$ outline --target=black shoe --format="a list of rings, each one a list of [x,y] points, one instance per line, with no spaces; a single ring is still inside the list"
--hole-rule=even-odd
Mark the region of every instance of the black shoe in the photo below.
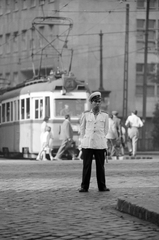
[[[108,188],[102,188],[104,189],[99,189],[100,192],[106,191],[110,191],[110,189]]]
[[[88,192],[88,190],[83,188],[79,189],[79,192]]]

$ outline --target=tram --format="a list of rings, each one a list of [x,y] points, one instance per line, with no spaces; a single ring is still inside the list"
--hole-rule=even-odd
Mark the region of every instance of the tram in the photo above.
[[[79,119],[82,112],[89,109],[89,101],[88,103],[89,90],[84,82],[85,81],[79,81],[73,76],[68,76],[63,74],[60,78],[53,78],[51,77],[34,79],[20,84],[15,87],[6,89],[0,96],[0,153],[7,156],[22,154],[27,158],[35,158],[40,149],[40,131],[41,124],[45,116],[49,117],[48,125],[51,127],[54,138],[53,147],[54,151],[56,152],[62,142],[59,139],[59,130],[61,125],[64,120],[65,114],[70,114],[72,127],[74,132],[74,140],[77,147],[78,141]]]

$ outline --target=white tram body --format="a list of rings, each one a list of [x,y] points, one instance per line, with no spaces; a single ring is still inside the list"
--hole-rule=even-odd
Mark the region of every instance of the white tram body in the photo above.
[[[70,114],[71,118],[71,123],[73,128],[74,134],[74,140],[78,146],[78,140],[79,120],[81,113],[89,108],[88,99],[89,94],[84,84],[76,84],[76,88],[73,90],[68,92],[63,88],[64,83],[62,77],[61,79],[50,81],[45,80],[41,80],[31,81],[30,84],[24,84],[20,87],[15,87],[1,94],[0,99],[0,150],[3,154],[6,148],[9,153],[22,153],[24,149],[28,149],[28,152],[32,154],[37,154],[40,149],[40,141],[41,125],[44,118],[46,116],[50,117],[48,124],[51,127],[54,138],[53,144],[53,148],[57,150],[62,142],[59,139],[59,132],[61,124],[64,120],[65,114]]]

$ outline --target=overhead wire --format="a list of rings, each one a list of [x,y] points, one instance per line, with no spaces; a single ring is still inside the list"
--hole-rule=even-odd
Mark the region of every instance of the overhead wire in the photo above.
[[[72,37],[76,36],[74,37],[80,36],[78,37],[82,36],[95,35],[99,35],[99,33],[87,33],[88,31],[94,27],[94,26],[89,29],[87,29],[84,33],[78,34],[73,34],[68,36]],[[72,0],[70,1],[66,4],[61,7],[61,9],[56,11],[55,9],[55,13],[58,12],[63,12],[62,9],[67,6],[73,1],[75,0]],[[118,34],[125,33],[125,31],[120,31],[116,32],[105,32],[102,34]],[[107,11],[109,14],[113,12],[114,13],[118,11],[113,10],[109,10]],[[99,22],[103,21],[106,17],[102,19],[96,24],[99,24]],[[41,49],[39,50],[38,51],[34,53],[35,54],[33,55],[38,54],[39,51],[41,51]],[[26,57],[20,59],[25,59],[30,58],[30,55],[28,58],[28,56],[25,58]],[[137,32],[137,30],[133,30],[135,31],[129,31],[132,32]],[[7,44],[5,43],[1,45],[0,46]],[[92,13],[96,11],[90,11]],[[19,35],[18,33],[18,36],[22,34],[21,32]],[[27,31],[31,29],[30,28],[28,29],[27,30]],[[13,37],[11,40],[12,40],[15,38]],[[71,12],[75,12],[77,11],[73,11]],[[104,11],[103,11],[104,13],[106,12]],[[50,45],[50,43],[47,44]],[[46,47],[47,46],[43,47],[46,48]],[[78,12],[80,12],[79,10]],[[84,12],[86,12],[85,10]]]

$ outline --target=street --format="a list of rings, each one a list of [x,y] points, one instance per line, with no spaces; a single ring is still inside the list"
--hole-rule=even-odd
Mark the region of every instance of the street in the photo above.
[[[155,225],[124,213],[122,213],[116,210],[117,199],[121,197],[130,197],[134,196],[143,198],[148,195],[152,197],[154,202],[158,205],[159,195],[159,159],[156,155],[153,159],[119,160],[115,161],[111,160],[106,165],[106,177],[107,187],[110,188],[110,192],[98,192],[96,180],[95,165],[93,161],[90,189],[88,193],[79,193],[78,188],[80,187],[82,171],[82,161],[49,161],[44,162],[31,160],[14,160],[0,159],[0,240],[7,239],[9,240],[14,239],[22,240],[37,239],[51,240],[52,239],[85,239],[98,240],[109,239],[132,240],[159,240],[159,228]]]

